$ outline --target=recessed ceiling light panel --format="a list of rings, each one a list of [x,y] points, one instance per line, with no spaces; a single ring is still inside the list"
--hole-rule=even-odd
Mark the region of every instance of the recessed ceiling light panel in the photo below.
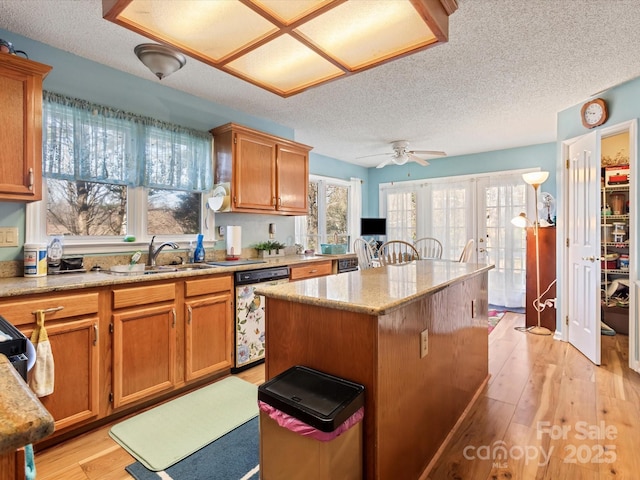
[[[448,18],[457,8],[457,0],[191,0],[169,1],[147,0],[103,0],[104,18],[158,42],[175,47],[183,53],[284,97],[296,94],[314,86],[373,67],[399,57],[417,52],[448,40]]]

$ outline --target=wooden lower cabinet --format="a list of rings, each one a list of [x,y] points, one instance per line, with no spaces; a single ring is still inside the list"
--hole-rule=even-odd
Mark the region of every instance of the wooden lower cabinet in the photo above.
[[[4,318],[30,337],[36,324],[35,311],[46,310],[45,324],[51,345],[55,364],[54,393],[39,399],[55,420],[55,433],[41,442],[49,447],[77,431],[88,429],[96,421],[165,399],[229,373],[233,364],[232,338],[233,332],[233,275],[226,274],[146,282],[142,284],[100,287],[53,293],[0,298],[0,311]]]
[[[191,381],[229,368],[233,365],[232,340],[233,282],[231,276],[212,279],[186,281],[185,296],[185,381]]]
[[[38,398],[55,420],[55,431],[57,432],[97,418],[99,413],[99,370],[100,366],[99,343],[99,293],[61,294],[20,297],[0,302],[3,317],[16,326],[29,338],[35,326],[35,312],[40,309],[45,310],[45,326],[51,346],[55,369],[53,394]]]
[[[541,302],[556,298],[556,285],[551,285],[556,278],[556,227],[551,227],[539,228],[539,244],[540,288]],[[537,294],[536,260],[535,237],[534,228],[528,227],[526,234],[527,247],[526,276],[526,327],[537,326],[538,313],[534,306]],[[540,324],[552,332],[556,331],[556,309],[548,306],[540,314]],[[543,294],[551,284],[549,290],[544,296]]]
[[[172,304],[164,306],[141,308],[113,315],[113,407],[117,408],[144,399],[171,389],[175,384],[176,344],[176,307]]]
[[[166,283],[157,285],[118,289],[113,291],[112,335],[113,367],[112,390],[113,396],[113,408],[118,408],[172,389],[175,383],[177,315],[175,301],[176,296],[174,283]]]

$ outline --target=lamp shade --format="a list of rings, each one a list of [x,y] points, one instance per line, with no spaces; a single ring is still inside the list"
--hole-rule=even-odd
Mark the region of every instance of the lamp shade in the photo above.
[[[539,185],[543,183],[547,180],[549,176],[549,172],[545,171],[539,171],[535,172],[529,172],[522,175],[523,179],[527,184],[534,185]]]
[[[141,44],[135,47],[134,51],[136,55],[144,65],[148,67],[160,80],[180,69],[185,65],[186,59],[182,54],[172,48],[158,44]]]
[[[526,216],[525,213],[520,213],[520,214],[512,219],[511,222],[513,225],[519,228],[525,228],[531,223]]]

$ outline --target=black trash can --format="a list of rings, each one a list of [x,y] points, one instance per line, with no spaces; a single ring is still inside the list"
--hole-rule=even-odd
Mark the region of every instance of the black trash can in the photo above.
[[[260,467],[262,480],[329,480],[333,479],[348,480],[361,480],[363,475],[363,440],[364,386],[303,366],[294,366],[257,388],[260,407]]]

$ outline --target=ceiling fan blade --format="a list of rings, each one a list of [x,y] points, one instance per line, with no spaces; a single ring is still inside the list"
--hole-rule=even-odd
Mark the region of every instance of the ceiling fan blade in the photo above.
[[[358,159],[367,158],[379,156],[391,155],[392,153],[387,152],[385,153],[380,153],[376,154],[368,155],[357,157],[355,158]]]
[[[389,164],[393,162],[392,158],[390,158],[377,165],[376,168],[382,168]]]
[[[430,155],[435,156],[446,156],[446,153],[442,151],[419,150],[418,150],[412,150],[407,153],[414,154]]]
[[[428,166],[429,164],[429,162],[411,153],[408,153],[408,156],[410,160],[415,162],[423,166]]]

